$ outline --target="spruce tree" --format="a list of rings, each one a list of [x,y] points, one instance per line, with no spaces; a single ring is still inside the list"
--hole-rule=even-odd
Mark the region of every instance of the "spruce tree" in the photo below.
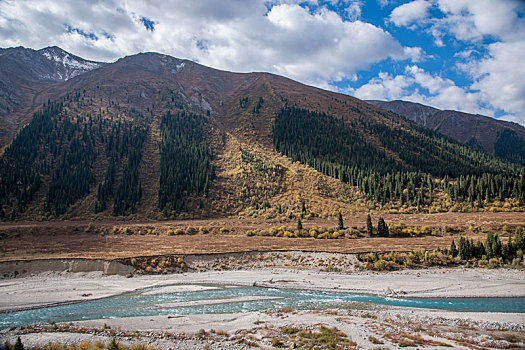
[[[454,240],[452,240],[451,245],[449,251],[451,256],[453,257],[457,256],[458,253],[456,245]]]
[[[503,246],[503,250],[502,255],[504,259],[511,259],[515,253],[513,247],[514,249],[514,244],[511,236],[510,235],[506,245]]]
[[[373,226],[371,218],[371,217],[368,213],[367,218],[367,234],[370,236],[374,235],[373,234]]]
[[[485,245],[485,249],[488,260],[489,259],[494,257],[494,252],[493,247],[495,247],[494,241],[494,237],[492,233],[490,231],[487,235],[487,237]]]
[[[521,249],[522,251],[525,250],[525,241],[523,231],[522,229],[518,229],[517,232],[515,240],[516,251],[517,250]]]
[[[22,343],[20,336],[19,336],[16,341],[14,345],[14,350],[24,350],[24,345]]]
[[[343,230],[344,228],[344,224],[343,217],[341,212],[339,212],[338,217],[338,230]]]
[[[462,260],[467,260],[468,258],[468,253],[467,242],[465,238],[464,237],[460,237],[459,248],[458,253],[459,255]]]
[[[388,237],[389,235],[389,230],[387,225],[382,217],[380,217],[378,221],[378,235],[382,237]]]
[[[302,223],[300,217],[298,217],[297,224],[297,230],[302,230],[303,228]]]

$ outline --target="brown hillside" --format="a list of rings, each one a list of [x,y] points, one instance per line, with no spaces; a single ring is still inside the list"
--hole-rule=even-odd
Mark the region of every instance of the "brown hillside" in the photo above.
[[[462,143],[476,147],[490,154],[500,156],[505,159],[505,155],[502,151],[498,152],[496,148],[497,141],[502,141],[507,137],[509,132],[515,133],[517,138],[521,140],[523,145],[525,142],[525,127],[515,123],[496,119],[484,116],[448,110],[441,110],[420,104],[406,101],[372,101],[366,101],[375,106],[398,114],[423,126],[448,136]],[[523,156],[518,159],[522,160]]]
[[[306,217],[335,217],[340,210],[347,213],[375,208],[357,189],[318,172],[306,165],[295,163],[273,149],[272,124],[277,113],[285,106],[294,106],[330,115],[347,123],[355,122],[355,128],[368,143],[385,152],[389,158],[400,161],[399,155],[393,150],[386,147],[378,136],[366,132],[364,125],[382,125],[414,132],[414,126],[395,114],[387,112],[355,98],[305,85],[286,78],[266,73],[233,73],[205,67],[194,62],[154,53],[145,53],[127,57],[66,80],[42,85],[38,92],[34,92],[31,105],[26,107],[18,120],[29,120],[32,113],[48,100],[64,102],[64,113],[76,123],[86,123],[87,116],[100,116],[101,120],[114,123],[120,119],[128,121],[139,119],[147,123],[148,131],[139,168],[139,175],[143,190],[141,201],[131,219],[165,219],[166,215],[158,212],[158,200],[160,165],[159,145],[161,140],[160,129],[160,118],[168,112],[188,111],[204,115],[206,119],[206,141],[212,151],[216,175],[207,197],[189,195],[187,210],[181,213],[168,213],[168,217],[184,218],[221,217],[232,215],[291,220],[301,211],[304,202]],[[88,194],[69,207],[63,219],[112,219],[112,205],[102,212],[94,215],[93,209],[97,194],[97,185],[102,182],[108,163],[103,144],[97,143],[97,159],[92,168],[95,180]],[[18,219],[51,219],[43,210],[45,191],[50,182],[48,176],[28,208]],[[122,178],[123,162],[116,167],[116,182]],[[440,204],[433,210],[444,211],[449,208]],[[447,202],[444,194],[436,199]]]

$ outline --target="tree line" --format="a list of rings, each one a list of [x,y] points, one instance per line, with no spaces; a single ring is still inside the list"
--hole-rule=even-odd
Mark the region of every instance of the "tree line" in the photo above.
[[[367,198],[383,205],[390,202],[397,202],[418,207],[431,204],[435,197],[435,189],[447,193],[452,202],[466,202],[480,207],[483,203],[511,198],[518,200],[521,206],[525,201],[525,175],[520,175],[521,168],[517,165],[505,162],[463,145],[433,132],[414,125],[414,129],[405,128],[392,119],[390,127],[382,124],[373,124],[362,119],[348,122],[323,113],[319,113],[293,107],[285,107],[277,114],[273,126],[273,142],[276,150],[288,156],[294,161],[299,161],[309,165],[321,172],[358,188]],[[380,148],[359,133],[360,128],[377,137],[384,147]],[[436,183],[435,177],[441,177],[445,180]],[[398,160],[386,151],[396,153]]]
[[[451,243],[450,249],[445,249],[444,253],[454,257],[459,257],[463,260],[478,259],[488,260],[494,258],[512,262],[514,258],[523,256],[523,252],[525,251],[525,237],[522,229],[518,229],[514,239],[510,235],[506,244],[503,244],[499,236],[489,232],[487,235],[485,242],[479,240],[475,243],[472,239],[468,239],[461,236],[457,246],[454,240]]]

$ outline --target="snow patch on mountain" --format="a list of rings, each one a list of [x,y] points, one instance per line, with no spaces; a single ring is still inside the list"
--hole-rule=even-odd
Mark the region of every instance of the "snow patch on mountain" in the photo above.
[[[68,80],[83,73],[101,67],[102,63],[93,62],[84,60],[71,55],[68,53],[60,49],[50,48],[41,50],[41,54],[56,65],[56,72],[51,76],[47,75],[42,78],[46,78],[62,80]]]

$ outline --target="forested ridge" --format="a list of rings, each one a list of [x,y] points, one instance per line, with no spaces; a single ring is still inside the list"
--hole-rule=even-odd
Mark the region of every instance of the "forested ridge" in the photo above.
[[[114,200],[113,215],[123,215],[135,212],[135,207],[140,201],[142,194],[142,189],[139,177],[138,170],[142,157],[142,151],[144,142],[147,135],[148,127],[142,122],[136,122],[135,125],[128,123],[124,124],[122,138],[122,145],[115,142],[108,142],[108,147],[110,158],[110,162],[106,171],[105,176],[104,185],[100,186],[99,193],[112,194],[112,185],[114,181],[114,162],[119,156],[119,147],[121,148],[120,157],[127,154],[127,162],[123,169],[123,173],[122,178],[117,188]],[[118,141],[120,132],[120,123],[116,130],[116,135],[113,139]],[[104,192],[105,187],[107,192]]]
[[[102,109],[96,116],[89,113],[76,113],[69,107],[74,106],[78,108],[85,107],[88,103],[84,93],[77,92],[67,96],[60,102],[48,102],[41,110],[34,114],[30,123],[20,131],[13,141],[6,149],[0,160],[0,215],[13,219],[25,211],[42,185],[46,184],[41,212],[57,217],[67,212],[69,207],[89,194],[96,180],[93,168],[103,149],[108,162],[103,181],[98,184],[96,200],[92,208],[95,214],[108,209],[108,202],[112,200],[114,216],[132,213],[141,196],[141,187],[138,175],[138,168],[142,155],[142,149],[148,128],[142,115],[137,112],[132,120],[102,117]],[[122,175],[117,183],[117,169],[122,168]]]
[[[214,177],[214,169],[211,163],[212,154],[205,141],[204,129],[206,122],[203,116],[182,111],[175,114],[168,112],[161,118],[160,169],[159,206],[159,210],[167,213],[172,211],[179,212],[185,210],[184,198],[190,195],[207,196],[210,184]]]
[[[129,57],[78,78],[57,85],[50,91],[35,97],[33,105],[42,104],[39,110],[34,109],[31,120],[21,129],[0,157],[0,220],[48,220],[58,217],[66,219],[109,219],[120,216],[131,219],[194,218],[219,215],[258,216],[280,219],[330,217],[340,211],[384,210],[397,212],[494,211],[522,210],[525,199],[525,179],[522,166],[493,157],[353,98],[312,88],[284,78],[263,73],[232,74],[152,53]],[[496,152],[519,155],[521,147],[514,134],[507,134],[496,144]],[[298,162],[311,165],[307,167],[279,156],[279,152]],[[43,103],[43,96],[56,98]]]
[[[414,206],[431,205],[435,189],[445,192],[453,202],[466,202],[473,206],[481,206],[495,200],[516,199],[521,206],[525,200],[525,176],[519,172],[524,170],[516,165],[501,160],[453,141],[432,131],[415,125],[411,128],[401,128],[398,121],[390,119],[391,125],[370,122],[363,119],[348,122],[323,113],[319,113],[293,107],[285,107],[277,114],[273,127],[273,141],[275,149],[297,161],[307,164],[325,174],[357,187],[371,200],[383,204],[392,201],[398,201],[402,204],[408,203]],[[383,149],[361,136],[359,130],[365,130],[369,135],[376,136]],[[384,150],[391,150],[395,155],[389,154]],[[444,180],[436,182],[436,177]]]
[[[41,186],[41,173],[50,174],[52,167],[53,160],[58,152],[58,148],[64,141],[65,133],[59,125],[58,118],[62,111],[62,103],[53,103],[46,106],[33,116],[32,122],[20,131],[18,135],[6,149],[0,160],[0,192],[1,216],[5,216],[4,206],[9,206],[14,203],[11,215],[13,219],[16,215],[16,211],[21,212],[25,210],[28,203],[32,200],[35,193]],[[42,149],[47,147],[52,155],[51,158],[45,157]],[[61,136],[57,141],[54,135],[60,132]]]
[[[157,210],[167,215],[174,215],[188,210],[186,199],[190,197],[205,198],[215,176],[211,149],[207,144],[206,118],[201,114],[188,112],[179,95],[169,88],[157,91],[163,114],[153,112],[155,103],[135,108],[136,98],[125,90],[116,91],[110,88],[102,88],[97,85],[93,90],[75,89],[56,102],[50,101],[34,114],[31,120],[16,136],[0,158],[0,219],[15,219],[25,214],[30,206],[39,218],[49,218],[62,216],[71,212],[71,207],[81,205],[83,215],[126,216],[134,214],[141,202],[144,191],[140,173],[143,162],[144,152],[145,142],[152,137],[150,125],[155,122],[160,131],[159,140],[149,140],[158,147],[160,161],[158,173]],[[153,169],[144,169],[146,174]]]

